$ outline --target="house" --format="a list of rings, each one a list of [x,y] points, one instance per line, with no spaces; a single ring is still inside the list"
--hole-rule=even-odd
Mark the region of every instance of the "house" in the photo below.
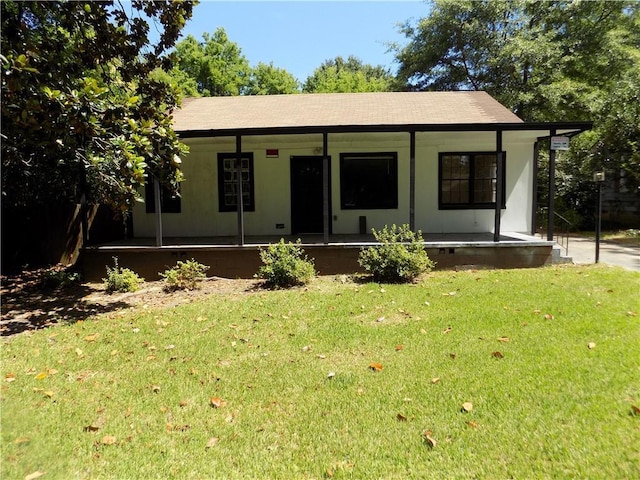
[[[121,253],[162,252],[177,258],[219,253],[214,261],[227,275],[244,276],[257,265],[257,246],[282,238],[301,238],[327,272],[357,268],[354,252],[371,241],[370,230],[393,224],[405,224],[422,231],[431,255],[442,266],[481,264],[497,266],[535,266],[548,263],[553,242],[534,238],[537,141],[556,135],[572,136],[591,128],[591,122],[526,123],[485,92],[404,92],[188,98],[174,114],[174,127],[191,151],[182,164],[186,180],[181,184],[179,197],[170,197],[157,182],[149,181],[145,194],[146,202],[133,210],[133,239],[126,245],[110,245]],[[247,269],[240,266],[249,251],[252,259]],[[512,247],[510,255],[500,248]]]

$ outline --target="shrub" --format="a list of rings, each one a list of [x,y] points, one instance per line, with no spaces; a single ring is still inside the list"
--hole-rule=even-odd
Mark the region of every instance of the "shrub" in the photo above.
[[[43,271],[40,276],[40,282],[43,287],[50,289],[65,288],[81,283],[81,275],[78,271],[73,271],[62,266],[57,266]]]
[[[138,290],[139,286],[144,280],[131,270],[127,268],[123,268],[119,267],[117,257],[113,257],[114,263],[113,267],[106,266],[107,274],[107,278],[103,279],[107,292],[111,293],[116,292],[132,292]]]
[[[291,242],[285,243],[284,239],[280,239],[278,243],[269,245],[266,249],[260,249],[260,257],[263,264],[258,271],[256,276],[265,280],[266,285],[273,288],[294,286],[308,283],[316,274],[314,266],[313,259],[308,259],[300,245],[301,242],[299,238],[295,244]]]
[[[199,288],[199,283],[206,278],[206,271],[211,268],[192,259],[185,262],[179,260],[176,266],[170,269],[165,270],[165,272],[159,274],[165,283],[164,289],[167,291],[173,291],[182,289],[193,290]]]
[[[386,226],[379,232],[372,228],[372,233],[380,245],[361,249],[358,262],[366,271],[371,273],[375,281],[395,283],[408,282],[413,280],[423,273],[430,271],[436,265],[429,258],[424,248],[422,235],[420,231],[414,233],[406,224],[399,227],[394,224],[390,229]]]

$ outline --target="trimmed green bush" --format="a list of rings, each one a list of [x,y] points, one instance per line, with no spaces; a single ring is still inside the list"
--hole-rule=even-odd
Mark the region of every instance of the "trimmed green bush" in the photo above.
[[[412,232],[407,224],[397,227],[394,223],[390,229],[386,226],[379,232],[372,228],[372,233],[380,245],[364,248],[360,250],[358,262],[366,271],[371,273],[375,281],[393,283],[403,283],[412,281],[420,275],[429,271],[436,265],[430,260],[425,250],[421,231]]]
[[[284,239],[280,239],[279,243],[269,245],[266,249],[260,249],[260,257],[263,263],[256,275],[257,277],[265,280],[265,284],[272,288],[280,288],[306,284],[316,275],[313,259],[308,259],[301,247],[301,242],[299,238],[295,244],[291,242],[285,243]]]
[[[71,286],[80,284],[82,277],[80,273],[71,269],[60,266],[56,266],[42,272],[40,276],[40,283],[45,288],[51,289],[66,288]]]
[[[206,271],[211,268],[192,259],[185,262],[179,260],[175,266],[158,275],[165,281],[164,291],[187,290],[193,290],[199,288],[199,283],[206,278]]]
[[[144,280],[131,270],[127,268],[123,268],[119,267],[117,257],[113,257],[114,263],[113,267],[106,266],[107,274],[107,278],[103,279],[107,292],[111,293],[116,292],[132,292],[138,290],[139,286]]]

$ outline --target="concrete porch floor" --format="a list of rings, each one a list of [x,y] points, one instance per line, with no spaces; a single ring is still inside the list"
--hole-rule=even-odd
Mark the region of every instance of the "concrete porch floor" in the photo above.
[[[98,281],[106,275],[105,265],[113,265],[112,257],[117,257],[120,266],[132,269],[147,280],[156,280],[160,272],[175,265],[178,260],[194,259],[211,267],[208,275],[231,278],[251,278],[261,265],[259,254],[259,249],[281,239],[294,242],[300,237],[306,255],[314,259],[316,270],[321,274],[348,274],[362,271],[357,261],[360,248],[377,244],[372,235],[330,235],[328,244],[324,243],[323,234],[286,236],[246,236],[244,246],[237,245],[237,237],[205,237],[163,238],[163,246],[155,246],[155,238],[141,238],[125,240],[85,248],[81,257],[85,280]],[[430,258],[435,261],[437,269],[466,268],[515,268],[538,267],[551,263],[553,243],[536,237],[517,233],[505,232],[499,242],[493,242],[493,233],[423,234],[425,248]]]

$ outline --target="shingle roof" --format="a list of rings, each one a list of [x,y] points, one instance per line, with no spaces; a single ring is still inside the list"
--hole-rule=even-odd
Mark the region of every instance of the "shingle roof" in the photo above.
[[[485,92],[470,91],[466,92],[400,92],[366,93],[304,94],[286,95],[187,98],[180,109],[174,112],[174,129],[179,132],[211,130],[216,131],[256,129],[275,129],[309,127],[432,125],[518,123],[523,123],[521,119]]]

